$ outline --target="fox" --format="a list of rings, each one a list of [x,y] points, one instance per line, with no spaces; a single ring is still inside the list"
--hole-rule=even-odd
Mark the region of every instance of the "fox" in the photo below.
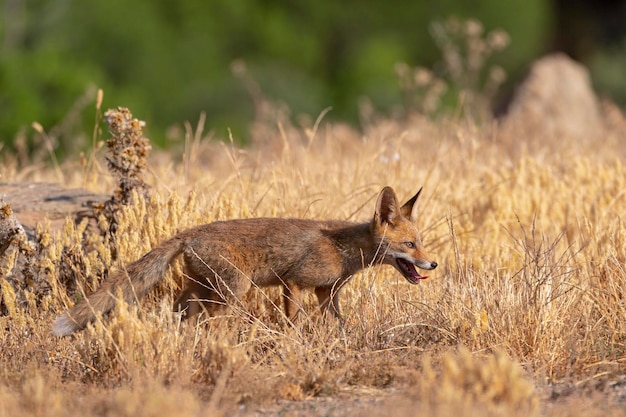
[[[418,214],[418,201],[422,188],[401,207],[393,189],[386,185],[378,195],[372,220],[361,223],[339,220],[320,220],[289,218],[253,218],[218,221],[193,227],[182,231],[161,243],[140,258],[108,276],[92,294],[85,298],[55,320],[52,327],[53,334],[60,337],[69,335],[84,328],[97,317],[111,311],[121,299],[130,304],[149,292],[166,274],[170,265],[179,255],[183,254],[183,271],[186,278],[181,292],[174,304],[174,310],[180,312],[185,320],[202,312],[215,316],[233,300],[240,299],[253,287],[282,286],[285,316],[293,323],[301,310],[303,290],[313,289],[321,311],[342,321],[338,292],[359,271],[370,266],[384,264],[391,265],[411,284],[418,284],[429,276],[419,274],[416,268],[428,271],[435,269],[438,265],[425,250],[416,222]]]

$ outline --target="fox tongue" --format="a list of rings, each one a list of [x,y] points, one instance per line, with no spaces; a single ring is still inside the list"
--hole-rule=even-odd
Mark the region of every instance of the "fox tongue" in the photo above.
[[[418,284],[420,280],[428,278],[427,276],[421,276],[417,271],[414,265],[402,259],[398,258],[397,263],[401,271],[406,279],[412,284]]]

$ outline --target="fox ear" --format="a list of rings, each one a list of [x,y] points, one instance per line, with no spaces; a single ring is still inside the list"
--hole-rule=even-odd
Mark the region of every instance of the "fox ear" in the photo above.
[[[376,207],[374,218],[378,225],[382,225],[387,224],[393,226],[397,218],[401,214],[398,207],[397,197],[393,189],[387,186],[383,188],[378,197]]]
[[[414,222],[417,220],[418,212],[418,206],[416,202],[419,197],[423,187],[420,187],[417,193],[402,206],[400,210],[402,215],[407,218],[412,222]]]

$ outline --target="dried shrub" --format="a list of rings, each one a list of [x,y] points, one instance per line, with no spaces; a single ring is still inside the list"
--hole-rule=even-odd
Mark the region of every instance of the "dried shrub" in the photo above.
[[[396,72],[404,99],[404,105],[408,112],[416,111],[427,116],[434,116],[443,110],[446,93],[458,94],[452,99],[460,104],[456,108],[463,110],[465,116],[474,121],[490,121],[492,102],[501,85],[506,81],[507,74],[503,68],[497,65],[488,66],[489,58],[508,47],[510,40],[508,35],[503,29],[495,29],[486,33],[482,23],[474,19],[463,20],[456,17],[451,17],[442,22],[433,22],[430,27],[430,33],[441,53],[441,61],[431,69],[419,66],[413,69],[405,63],[399,63],[396,67]]]
[[[135,119],[129,109],[122,107],[115,109],[110,109],[104,113],[104,118],[109,127],[111,138],[107,139],[108,154],[106,158],[108,169],[118,180],[118,186],[111,199],[104,204],[101,213],[105,218],[108,228],[106,232],[110,235],[112,245],[115,241],[114,237],[118,227],[117,213],[122,206],[130,204],[134,193],[145,198],[149,197],[149,188],[142,177],[147,166],[147,157],[151,147],[149,140],[143,136],[143,129],[145,122]]]
[[[46,279],[37,272],[41,269],[38,262],[39,245],[29,240],[22,226],[14,215],[10,205],[0,198],[0,258],[3,262],[0,279],[0,315],[15,315],[18,308],[24,307],[30,303],[32,307],[34,302],[49,292],[50,288]],[[13,251],[7,251],[11,246],[15,247]]]
[[[111,109],[105,112],[104,116],[112,138],[107,140],[107,144],[109,153],[106,158],[110,172],[118,178],[118,187],[114,193],[112,204],[121,204],[125,205],[130,204],[133,190],[143,196],[148,197],[148,187],[143,178],[144,172],[147,166],[147,157],[151,147],[149,140],[143,136],[143,129],[145,122],[135,119],[129,109],[122,107]]]

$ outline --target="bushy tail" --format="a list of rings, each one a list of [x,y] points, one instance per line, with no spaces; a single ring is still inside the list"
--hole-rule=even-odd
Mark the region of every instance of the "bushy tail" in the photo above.
[[[174,258],[182,252],[184,241],[182,236],[177,235],[161,244],[138,260],[126,266],[125,270],[120,270],[106,278],[98,289],[87,298],[77,304],[68,311],[56,319],[53,325],[53,334],[57,336],[65,336],[83,328],[90,322],[94,321],[98,313],[105,314],[115,307],[120,290],[125,301],[130,302],[143,296],[164,277],[167,268]]]

